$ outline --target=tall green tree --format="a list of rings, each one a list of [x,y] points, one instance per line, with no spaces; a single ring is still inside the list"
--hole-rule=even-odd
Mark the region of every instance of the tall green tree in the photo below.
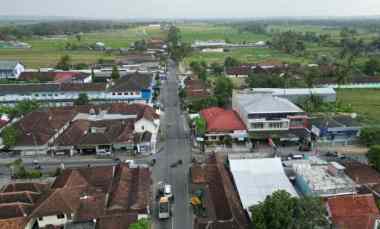
[[[322,228],[328,225],[328,222],[326,216],[327,213],[325,208],[321,199],[314,197],[303,197],[297,198],[293,197],[287,192],[283,190],[275,191],[272,195],[266,197],[264,201],[250,208],[252,216],[252,224],[253,228],[258,229],[307,229]]]
[[[380,128],[378,127],[368,127],[361,129],[360,138],[360,142],[365,145],[368,146],[376,145],[380,144]]]
[[[85,105],[89,104],[89,99],[87,94],[85,93],[80,93],[78,97],[74,102],[74,105]]]
[[[232,57],[228,56],[225,60],[224,63],[224,67],[227,68],[235,67],[239,66],[240,62],[236,59]]]
[[[120,77],[120,75],[118,67],[115,65],[112,67],[111,78],[114,80],[118,80]]]
[[[213,73],[214,74],[220,76],[218,75],[222,75],[222,74],[224,70],[224,69],[223,65],[216,63],[212,63],[211,66],[210,66]]]
[[[3,144],[8,148],[15,145],[17,141],[17,137],[19,136],[19,131],[13,126],[8,126],[1,132],[1,136],[3,140]]]
[[[369,162],[376,170],[380,171],[380,145],[372,145],[370,148],[369,152],[368,150],[368,158]]]
[[[364,73],[371,76],[378,75],[380,72],[380,61],[378,59],[374,58],[370,58],[364,65]]]
[[[225,77],[218,77],[216,81],[215,82],[214,94],[217,98],[218,100],[219,106],[224,106],[229,102],[232,95],[233,88],[233,84],[231,80],[229,78]]]
[[[71,59],[69,55],[62,55],[56,66],[57,69],[65,70],[69,70],[71,67]]]

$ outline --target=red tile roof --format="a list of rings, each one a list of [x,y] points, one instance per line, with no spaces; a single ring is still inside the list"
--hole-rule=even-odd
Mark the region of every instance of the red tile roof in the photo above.
[[[32,80],[46,81],[63,82],[71,80],[76,78],[77,77],[81,76],[81,73],[77,72],[64,71],[62,72],[22,72],[20,75],[19,80],[26,81],[34,81]]]
[[[2,220],[0,220],[0,229],[24,229],[27,222],[25,217],[21,217],[17,218],[14,218]]]
[[[17,192],[30,191],[28,192],[40,193],[40,194],[47,191],[49,188],[49,184],[45,183],[29,182],[20,182],[18,183],[10,183],[6,185],[1,188],[0,193]]]
[[[246,130],[246,129],[244,124],[236,112],[232,110],[225,110],[221,108],[215,107],[211,107],[200,111],[201,116],[206,120],[207,126],[207,131],[210,132],[215,132],[219,133],[232,132],[238,130]]]
[[[352,161],[348,161],[350,162],[345,162],[342,164],[346,167],[345,171],[349,177],[357,183],[363,185],[371,185],[380,184],[380,173],[378,172],[374,169],[367,165],[362,164],[358,162]]]
[[[245,64],[237,67],[233,67],[226,69],[226,73],[229,75],[246,75],[248,76],[252,71],[252,67],[255,65]]]
[[[16,123],[15,122],[15,126],[20,132],[19,136],[17,137],[17,141],[16,145],[28,146],[35,145],[42,145],[47,144],[48,140],[52,138],[57,132],[59,130],[64,127],[67,123],[71,121],[76,114],[71,110],[48,110],[46,111],[42,110],[36,111],[29,113],[22,119]]]
[[[214,229],[243,229],[248,228],[248,219],[244,209],[243,208],[237,192],[234,187],[231,177],[224,165],[224,159],[219,155],[214,154],[208,159],[203,171],[206,182],[203,187],[207,191],[205,196],[209,199],[204,202],[208,204],[207,208],[210,215],[207,217],[196,217],[194,224],[195,229],[211,228]]]
[[[328,207],[333,223],[340,228],[349,229],[374,229],[375,219],[380,219],[380,214],[375,202],[375,200],[371,193],[364,195],[355,195],[357,196],[349,195],[332,197],[327,199],[327,203]]]

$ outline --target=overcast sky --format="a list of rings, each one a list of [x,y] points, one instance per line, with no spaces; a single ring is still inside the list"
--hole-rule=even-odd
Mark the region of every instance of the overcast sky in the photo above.
[[[58,16],[90,17],[97,18],[191,18],[205,17],[209,18],[250,17],[307,16],[351,16],[374,15],[380,15],[380,0],[0,0],[1,4],[0,11],[0,15],[16,15]]]

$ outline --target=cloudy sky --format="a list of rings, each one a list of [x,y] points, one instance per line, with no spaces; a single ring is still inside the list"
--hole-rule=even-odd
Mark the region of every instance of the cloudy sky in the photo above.
[[[380,0],[0,0],[1,4],[0,11],[0,15],[17,15],[60,16],[88,17],[99,18],[196,18],[200,17],[205,18],[216,18],[245,17],[300,16],[349,16],[380,15]]]

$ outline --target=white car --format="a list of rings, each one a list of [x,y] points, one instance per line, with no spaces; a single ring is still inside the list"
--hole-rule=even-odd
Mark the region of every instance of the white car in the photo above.
[[[100,156],[111,156],[112,154],[113,153],[109,150],[100,149],[102,150],[98,150],[96,154]]]

